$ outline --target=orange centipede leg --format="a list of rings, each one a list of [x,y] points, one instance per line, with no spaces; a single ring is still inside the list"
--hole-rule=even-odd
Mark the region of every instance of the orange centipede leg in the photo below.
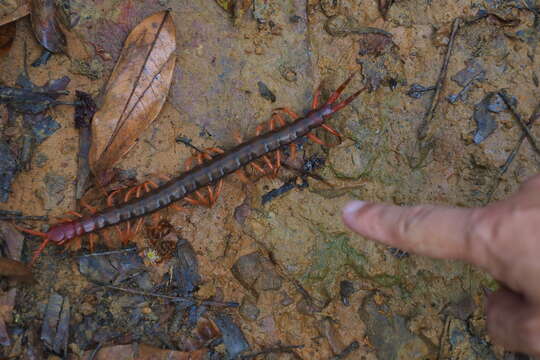
[[[323,146],[329,146],[326,143],[313,134],[310,133],[306,135],[308,138],[314,142]]]
[[[107,204],[109,207],[114,206],[114,196],[119,193],[122,189],[118,189],[110,193],[107,198]]]
[[[214,204],[217,199],[218,198],[223,186],[223,181],[224,180],[220,179],[216,187],[215,195],[215,199]]]
[[[283,112],[288,115],[294,120],[298,119],[300,116],[292,110],[286,107],[282,107],[284,108],[278,108],[274,110],[274,112],[279,111]]]
[[[252,162],[249,164],[263,175],[266,175],[266,173],[259,165],[254,162]]]
[[[339,132],[328,125],[326,124],[322,124],[321,127],[329,132],[339,138],[343,137],[342,136]]]
[[[65,213],[71,215],[81,218],[83,217],[83,215],[75,211],[69,211]]]
[[[34,252],[30,265],[32,266],[44,250],[47,245],[50,241],[47,237],[41,244],[38,249]]]
[[[93,252],[94,248],[94,242],[97,238],[97,235],[93,233],[89,234],[89,244],[90,252]]]
[[[186,212],[189,210],[179,205],[175,204],[171,204],[170,207],[177,211]]]
[[[242,183],[246,184],[250,184],[251,182],[247,176],[244,170],[242,169],[240,169],[236,171],[235,174],[239,179]]]
[[[91,214],[96,214],[98,212],[97,208],[90,205],[85,201],[82,198],[80,201],[81,206],[88,210]]]
[[[295,143],[291,143],[290,146],[290,158],[294,159],[295,157],[296,159],[297,151],[297,145]]]

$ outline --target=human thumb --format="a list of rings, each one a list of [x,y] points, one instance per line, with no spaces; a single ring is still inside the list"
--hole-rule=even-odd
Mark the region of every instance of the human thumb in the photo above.
[[[540,355],[540,308],[529,303],[522,296],[507,289],[501,289],[489,295],[487,303],[487,326],[488,332],[493,341],[508,350],[524,352],[530,355]]]

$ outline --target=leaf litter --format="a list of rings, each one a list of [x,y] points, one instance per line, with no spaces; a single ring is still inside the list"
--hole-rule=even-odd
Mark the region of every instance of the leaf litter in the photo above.
[[[188,285],[186,287],[186,297],[195,293],[198,297],[207,292],[213,295],[202,297],[220,301],[232,294],[242,297],[246,289],[249,291],[249,287],[245,289],[238,287],[238,282],[231,278],[230,267],[234,265],[236,260],[254,251],[253,239],[256,239],[257,244],[270,247],[277,254],[272,256],[271,262],[283,262],[283,256],[279,254],[287,251],[294,255],[290,256],[293,260],[285,261],[285,267],[293,273],[295,277],[301,276],[302,270],[309,265],[303,256],[295,256],[295,248],[303,247],[307,249],[319,240],[308,234],[308,231],[294,229],[290,224],[296,221],[296,215],[286,212],[296,200],[300,209],[299,210],[314,222],[310,224],[302,224],[302,227],[309,228],[319,220],[306,214],[313,212],[315,215],[321,215],[319,210],[328,206],[334,214],[343,201],[341,196],[336,196],[334,201],[337,204],[310,203],[312,198],[307,190],[300,194],[294,191],[285,192],[284,196],[276,199],[264,209],[250,199],[235,202],[237,199],[232,196],[232,192],[225,195],[225,204],[209,211],[199,212],[197,209],[187,217],[188,221],[182,224],[184,233],[188,234],[190,240],[192,235],[195,239],[192,245],[183,248],[182,268],[176,277],[177,280],[185,276],[186,281],[181,280]],[[93,330],[93,336],[86,342],[75,341],[72,335],[66,336],[73,342],[69,344],[70,353],[84,355],[86,358],[107,358],[106,354],[120,358],[124,355],[126,358],[144,358],[152,354],[157,357],[173,357],[176,356],[197,358],[194,351],[182,346],[181,341],[185,340],[185,330],[174,335],[177,337],[167,336],[167,330],[161,331],[159,327],[170,325],[171,319],[182,319],[177,321],[183,330],[191,328],[195,322],[202,319],[214,319],[215,311],[211,307],[199,303],[197,306],[184,307],[164,300],[163,312],[159,312],[162,308],[161,300],[164,299],[154,295],[168,295],[171,287],[177,286],[174,284],[175,275],[173,271],[164,274],[159,284],[149,283],[145,280],[137,280],[145,276],[136,273],[143,270],[143,266],[134,273],[127,272],[126,275],[117,279],[122,282],[122,290],[111,291],[112,289],[101,286],[94,292],[81,292],[77,282],[77,286],[69,288],[69,297],[73,291],[75,296],[80,295],[80,301],[83,302],[84,314],[78,309],[80,304],[77,302],[71,305],[76,309],[71,312],[72,325],[78,333],[80,328],[86,331]],[[243,321],[237,324],[236,312],[226,310],[236,327],[245,331],[245,333],[237,336],[237,343],[251,344],[254,349],[291,349],[290,347],[280,345],[282,340],[288,337],[299,337],[302,341],[289,341],[284,343],[305,343],[305,346],[294,350],[303,358],[309,358],[317,351],[317,356],[334,359],[349,357],[352,358],[357,354],[349,355],[352,351],[361,351],[363,357],[366,353],[370,358],[369,350],[363,349],[355,339],[361,340],[363,330],[348,328],[352,324],[359,325],[355,317],[357,314],[350,310],[359,308],[361,301],[358,300],[366,294],[364,290],[350,294],[348,291],[342,293],[342,289],[328,292],[330,300],[308,314],[299,316],[295,306],[286,307],[298,300],[298,293],[287,287],[284,279],[283,284],[277,291],[274,286],[258,289],[259,297],[254,305],[261,309],[261,315],[257,319]],[[271,52],[280,42],[278,32],[268,33],[270,40],[260,35],[266,29],[283,27],[285,34],[290,33],[290,25],[295,31],[301,32],[302,24],[310,23],[310,30],[315,36],[307,38],[310,43],[309,51],[313,51],[313,54],[322,56],[317,58],[317,66],[314,67],[322,71],[322,76],[326,77],[328,74],[325,73],[334,68],[334,60],[339,66],[335,66],[338,70],[344,72],[353,65],[347,63],[346,59],[335,59],[339,52],[335,50],[340,48],[341,43],[351,46],[347,39],[333,39],[333,41],[326,41],[328,35],[320,30],[323,29],[324,17],[318,8],[310,8],[305,6],[300,8],[310,10],[305,12],[295,10],[293,7],[284,9],[265,0],[255,1],[253,13],[256,23],[250,22],[252,19],[246,19],[247,28],[234,28],[234,32],[227,27],[221,29],[225,36],[234,39],[236,35],[244,40],[252,41],[249,37],[256,38],[253,41],[258,48],[255,52],[247,53],[252,49],[246,49],[244,54],[242,49],[229,52],[233,54],[231,57],[241,59],[240,63],[245,64],[246,60],[255,56],[259,57],[259,64],[261,68],[266,65],[262,63],[266,60],[265,51]],[[308,83],[306,88],[311,91],[312,74],[307,75],[300,69],[303,66],[293,61],[290,62],[291,58],[281,57],[279,62],[274,66],[277,76],[252,71],[249,67],[241,67],[245,74],[249,74],[249,81],[245,83],[235,82],[236,72],[229,69],[235,65],[223,60],[220,52],[213,52],[215,49],[208,45],[212,36],[204,35],[199,39],[190,39],[189,34],[182,34],[183,48],[182,61],[196,55],[198,64],[204,64],[207,59],[209,68],[215,65],[219,68],[221,65],[225,70],[220,69],[217,77],[221,82],[234,83],[232,87],[239,90],[249,100],[247,102],[250,108],[254,108],[257,114],[257,124],[260,116],[268,112],[263,108],[260,108],[258,103],[259,96],[251,97],[252,94],[257,95],[257,83],[262,80],[276,95],[276,106],[284,103],[283,88],[291,88],[294,93],[301,93],[307,97],[310,91],[304,93],[305,88],[297,88]],[[408,18],[395,18],[402,15],[401,10],[408,5],[407,2],[396,2],[396,8],[384,15],[393,18],[386,22],[366,21],[366,24],[393,34],[396,37],[374,34],[368,34],[365,37],[360,33],[350,32],[354,36],[353,42],[355,51],[358,50],[366,57],[378,55],[386,51],[387,45],[392,45],[392,41],[399,45],[402,52],[408,53],[412,49],[403,40],[407,40],[407,35],[403,35],[403,24],[400,24],[401,21],[409,21]],[[358,105],[358,109],[354,109],[360,118],[357,119],[352,115],[343,114],[344,130],[351,130],[351,124],[347,121],[361,124],[360,128],[379,128],[379,124],[373,122],[386,113],[392,114],[391,120],[385,123],[391,123],[391,132],[385,132],[380,136],[387,137],[391,142],[398,127],[400,130],[407,129],[410,123],[401,122],[404,118],[398,106],[396,106],[396,99],[391,96],[398,96],[399,91],[389,94],[380,89],[385,94],[382,99],[375,92],[366,101],[367,110],[362,105]],[[47,259],[39,269],[42,274],[39,280],[64,291],[65,282],[55,284],[56,280],[64,281],[67,277],[80,277],[80,273],[69,267],[70,258],[67,254],[54,256],[54,262]],[[390,158],[376,165],[377,170],[367,175],[365,180],[370,187],[369,192],[376,199],[383,199],[388,186],[392,186],[396,175],[401,177],[399,166],[397,168]],[[196,96],[197,101],[194,101],[189,92],[182,93],[184,101],[206,103],[205,107],[214,107],[219,110],[208,118],[209,123],[215,119],[221,121],[229,117],[229,113],[223,110],[226,108],[242,108],[242,102],[230,101],[230,98],[217,99],[210,96]],[[137,298],[140,301],[140,308],[129,308],[130,304],[139,304],[133,301],[126,301],[122,303],[127,304],[125,314],[133,322],[133,326],[124,326],[125,333],[117,335],[117,324],[111,325],[108,317],[108,311],[112,311],[116,317],[119,314],[112,309],[117,303],[124,301],[122,297],[117,297],[119,293],[126,293],[129,288],[133,292],[123,297],[126,300]],[[228,347],[219,336],[207,341],[201,341],[201,346],[205,347],[200,352],[205,353],[209,359],[222,357],[224,350],[230,354],[236,354],[235,348],[243,348],[230,342]],[[236,224],[227,224],[227,217],[222,215],[228,210],[236,208],[241,203],[249,204],[251,210],[243,221],[243,229],[252,241],[246,241],[246,238],[235,228]],[[422,180],[427,180],[422,184],[427,188],[417,192],[416,195],[408,198],[407,188],[415,185],[410,183],[405,177],[397,188],[395,201],[409,202],[418,201],[421,194],[428,193],[432,190],[429,175]],[[199,148],[216,140],[218,133],[210,125],[208,134],[214,135],[197,138],[197,132],[189,129],[185,132]],[[323,10],[327,16],[336,16],[347,11],[348,16],[350,9],[339,6],[347,1],[325,1],[320,3],[330,4]],[[393,264],[393,258],[384,254],[384,261],[378,261],[377,252],[369,252],[369,249],[361,249],[369,253],[366,255],[370,260],[366,261],[366,265],[377,262],[382,267],[376,269],[384,273],[384,270],[388,271],[384,264]],[[397,292],[409,294],[424,285],[424,280],[418,281],[418,286],[413,289],[407,288],[406,282],[409,281],[409,273],[403,273],[403,278],[394,283]],[[423,52],[433,46],[425,46],[425,41],[429,41],[429,36],[426,38],[419,37],[416,39],[425,48],[419,47],[413,51],[421,55],[413,60],[409,59],[403,61],[419,61],[421,63],[422,57],[427,55]],[[47,303],[49,292],[44,295],[42,289],[34,288],[28,293],[37,299],[31,303],[40,302],[41,304]],[[117,136],[122,137],[122,125],[114,126],[111,133],[116,133],[104,141],[105,148],[117,140],[112,139]],[[259,187],[262,189],[248,189],[249,193],[258,192],[257,195],[270,189],[279,188],[280,183],[265,183]],[[139,321],[146,324],[157,324],[157,322],[151,323],[159,317],[159,326],[155,325],[145,328],[149,332],[143,334],[134,330]],[[198,27],[196,22],[192,28],[200,32],[213,25],[208,20],[210,17],[203,17],[202,24]],[[369,152],[369,148],[364,147],[364,139],[353,131],[351,131],[352,135],[358,141],[357,147],[364,152]],[[46,64],[41,70],[47,71],[65,58],[56,55],[49,64]],[[343,271],[341,267],[334,273],[332,281],[328,280],[328,284],[338,284]],[[384,354],[382,347],[395,347],[402,343],[399,340],[391,344],[376,345],[376,349],[379,354]],[[372,336],[369,339],[363,339],[368,345],[370,340],[377,338],[379,332],[384,331],[384,328],[369,329]],[[499,100],[489,104],[489,112],[499,112],[502,108]],[[278,69],[289,69],[298,76],[279,76]],[[323,171],[332,171],[328,169],[338,161],[343,161],[332,156],[328,156],[329,167],[324,167]],[[185,120],[185,114],[180,111],[182,126],[189,127],[195,119]],[[325,218],[320,220],[320,227],[328,227],[329,229],[334,229],[336,225],[330,223]],[[325,51],[320,50],[321,43],[331,43],[332,51],[325,55]],[[263,351],[256,351],[250,354],[243,353],[242,358],[256,357],[267,353]],[[344,299],[352,305],[347,313],[338,305]],[[275,231],[271,225],[271,221],[276,221],[277,226],[273,227],[286,230],[290,233],[283,234],[278,231],[275,234],[269,233]],[[259,237],[254,230],[255,226],[263,227],[268,234]],[[282,12],[286,14],[285,19],[290,19],[290,24],[286,21],[277,21],[280,17],[275,16],[273,12]],[[411,84],[412,80],[424,83],[430,83],[420,76],[412,76],[407,79]],[[273,296],[278,295],[292,299],[285,305],[285,302],[275,301]],[[172,7],[191,8],[197,5],[171,3]],[[392,318],[391,316],[395,308],[389,308],[379,315]],[[84,14],[86,18],[95,23],[105,19],[90,18],[96,14]],[[407,306],[409,306],[408,298],[398,297],[404,307],[406,313]],[[27,319],[24,311],[17,313],[22,314],[24,326],[33,323]],[[402,333],[408,334],[407,326],[399,327],[399,333],[395,335],[400,336]],[[83,90],[95,94],[95,84],[90,85]],[[153,284],[156,288],[148,288],[143,293],[131,287],[143,288]],[[177,259],[166,259],[163,264],[155,265],[165,267]],[[385,161],[394,166],[391,173],[386,172]],[[322,316],[325,322],[318,330],[315,319],[320,320]],[[286,54],[288,51],[286,46],[277,46],[281,54]],[[502,22],[498,18],[490,15],[485,17],[494,22]],[[362,190],[352,192],[355,196],[364,196],[366,194]],[[488,64],[486,66],[487,75],[492,75],[493,68]],[[460,136],[456,136],[455,132],[445,138],[452,141]],[[463,97],[463,102],[456,103],[455,108],[461,109],[466,99]],[[451,163],[454,159],[447,159],[450,164],[444,164],[450,169],[456,165]],[[433,294],[436,290],[429,292],[429,296],[425,297],[431,301],[431,295],[434,295],[436,301],[440,300]],[[299,238],[307,238],[309,241],[298,245]],[[384,187],[381,189],[378,179],[384,177]],[[408,327],[414,332],[416,323],[408,323]],[[223,244],[218,240],[226,239],[225,250],[219,247]],[[437,169],[427,168],[426,173],[436,173]],[[102,52],[101,59],[108,61],[111,59]],[[412,321],[418,321],[418,314],[413,312]],[[389,152],[385,144],[381,146],[381,152]],[[426,341],[433,341],[430,333],[426,333]],[[276,303],[283,304],[283,308],[272,308]],[[422,71],[429,75],[431,71],[425,66]],[[212,92],[214,89],[212,86],[204,89],[205,92]],[[144,129],[132,131],[141,136]],[[421,298],[416,293],[410,297],[416,300]],[[415,30],[419,29],[413,20],[411,27]],[[65,185],[69,186],[71,180],[67,175]],[[470,110],[467,119],[463,119],[462,123],[465,123],[471,118]],[[376,100],[376,104],[368,104],[372,97]],[[479,95],[473,92],[477,89],[471,89],[471,97]],[[247,121],[254,122],[253,116],[246,117]],[[150,345],[143,345],[149,339],[154,342]],[[218,8],[221,18],[228,18],[223,16],[224,12]],[[272,106],[272,102],[262,99],[268,106]],[[489,78],[494,82],[500,81],[493,76]],[[289,47],[302,48],[298,43]],[[430,274],[435,270],[429,268],[425,271]],[[175,350],[160,350],[160,346]],[[257,287],[260,282],[258,278],[253,287]],[[248,242],[252,248],[245,248],[244,245]],[[201,86],[193,80],[193,87]],[[393,1],[379,2],[392,5]],[[400,84],[407,84],[403,79],[399,79]],[[347,277],[359,275],[362,280],[362,275],[347,274]],[[449,289],[453,280],[448,278]],[[426,56],[436,58],[432,52]],[[133,162],[128,162],[125,166],[133,166]],[[427,331],[434,329],[438,326],[428,327]],[[307,206],[303,209],[301,203],[306,202]],[[108,269],[113,273],[116,271],[114,267]],[[193,16],[185,19],[188,24]],[[449,132],[456,131],[451,127],[447,129]],[[227,71],[235,75],[227,77]],[[260,199],[260,196],[252,196],[252,199]],[[318,23],[320,20],[317,17],[321,16],[323,23]],[[323,217],[332,218],[323,212]],[[416,106],[420,106],[422,101],[416,102]],[[459,159],[466,158],[457,153]],[[188,26],[186,33],[193,30]],[[121,8],[128,2],[121,2]],[[282,239],[282,242],[276,242],[276,238]],[[73,138],[68,138],[66,142],[73,141]],[[33,202],[34,198],[24,197]],[[388,108],[387,104],[392,104],[393,108]],[[339,258],[331,261],[339,263]],[[463,50],[456,47],[458,53]],[[178,110],[184,110],[184,107],[178,107]],[[390,142],[389,146],[398,146]],[[313,28],[312,24],[321,25]],[[74,79],[79,86],[79,79]],[[522,102],[527,105],[527,98]],[[155,129],[158,134],[162,129]],[[202,118],[197,116],[195,122]],[[110,163],[119,162],[112,159]],[[146,264],[146,268],[149,269],[151,265]],[[486,94],[483,94],[477,98],[480,99]],[[448,201],[456,201],[455,197]],[[379,68],[372,71],[380,72]],[[174,291],[182,292],[181,288]],[[287,81],[285,86],[281,81]],[[370,16],[377,13],[372,11]],[[315,77],[319,76],[315,70]],[[156,138],[152,135],[152,142]],[[287,218],[285,222],[283,218],[285,215]],[[77,348],[79,344],[83,350]],[[232,234],[223,234],[224,231]],[[292,100],[286,99],[285,103]],[[219,219],[224,219],[220,224]],[[212,21],[220,21],[212,18]],[[62,292],[62,296],[68,295]],[[148,5],[150,8],[154,3]],[[31,333],[32,329],[26,331]],[[444,194],[451,197],[451,194]],[[482,83],[477,86],[482,87]],[[315,193],[318,189],[313,189]],[[326,316],[330,314],[331,318]],[[316,209],[312,209],[316,205]]]

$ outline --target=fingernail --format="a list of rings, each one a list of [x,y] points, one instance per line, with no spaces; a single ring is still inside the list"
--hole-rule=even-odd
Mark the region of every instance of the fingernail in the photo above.
[[[352,201],[346,204],[343,209],[343,215],[345,216],[349,216],[354,214],[368,203],[366,202],[356,200],[358,201]]]

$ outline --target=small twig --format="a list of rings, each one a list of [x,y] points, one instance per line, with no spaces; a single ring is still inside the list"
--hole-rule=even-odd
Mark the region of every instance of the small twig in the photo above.
[[[339,360],[344,359],[353,352],[359,349],[360,346],[358,341],[354,341],[348,345],[345,349],[338,354],[330,358],[330,360]]]
[[[443,326],[443,330],[440,337],[439,342],[439,347],[438,351],[437,360],[441,359],[443,354],[445,342],[449,328],[450,324],[450,316],[446,315],[445,317],[445,321]]]
[[[156,297],[166,299],[175,302],[183,302],[187,303],[191,305],[201,305],[219,307],[237,307],[240,305],[235,302],[223,302],[208,300],[199,300],[192,298],[177,296],[172,296],[161,294],[154,293],[150,293],[142,291],[130,289],[108,285],[101,285],[104,287],[109,289],[121,291],[137,295],[148,296]]]
[[[263,355],[273,353],[290,353],[295,349],[303,348],[305,346],[303,345],[283,345],[285,346],[280,346],[264,349],[261,350],[256,352],[243,355],[240,358],[243,360],[249,359],[253,359],[260,355]]]
[[[458,16],[454,21],[452,26],[452,30],[449,42],[440,73],[437,82],[435,86],[435,90],[430,107],[425,115],[422,123],[418,129],[417,138],[422,141],[428,135],[428,131],[430,123],[431,123],[435,113],[435,111],[440,101],[440,95],[442,91],[446,78],[447,71],[449,62],[453,48],[455,39],[460,28],[462,19]]]
[[[23,215],[22,211],[1,210],[0,208],[0,220],[13,220],[24,221],[22,220],[48,221],[48,216],[39,216]]]
[[[202,150],[197,147],[190,142],[192,141],[181,136],[176,137],[176,141],[177,143],[181,143],[191,148],[200,153],[204,153],[206,152]]]
[[[499,91],[498,93],[501,97],[507,106],[511,111],[517,121],[521,127],[525,135],[529,141],[533,148],[536,153],[540,155],[540,149],[534,136],[530,131],[528,126],[523,120],[511,102],[507,95],[504,91]]]
[[[90,355],[88,360],[94,360],[96,356],[103,346],[103,343],[101,342],[100,341],[95,349],[94,349]]]
[[[48,217],[46,216],[36,216],[16,215],[6,215],[0,214],[0,220],[8,220],[23,221],[27,220],[32,221],[48,221]]]
[[[135,251],[138,249],[134,247],[131,247],[133,248],[129,248],[120,250],[109,251],[94,253],[87,254],[78,256],[78,258],[90,257],[97,256],[102,256],[115,254],[119,254],[127,252]]]
[[[489,192],[487,197],[486,204],[490,203],[495,192],[501,182],[503,177],[508,170],[511,164],[519,152],[521,146],[523,142],[527,136],[523,131],[516,145],[512,151],[508,156],[504,164],[500,167],[500,171],[495,183],[492,188]],[[529,119],[527,126],[528,129],[532,128],[536,120],[540,118],[540,103],[539,103]]]

